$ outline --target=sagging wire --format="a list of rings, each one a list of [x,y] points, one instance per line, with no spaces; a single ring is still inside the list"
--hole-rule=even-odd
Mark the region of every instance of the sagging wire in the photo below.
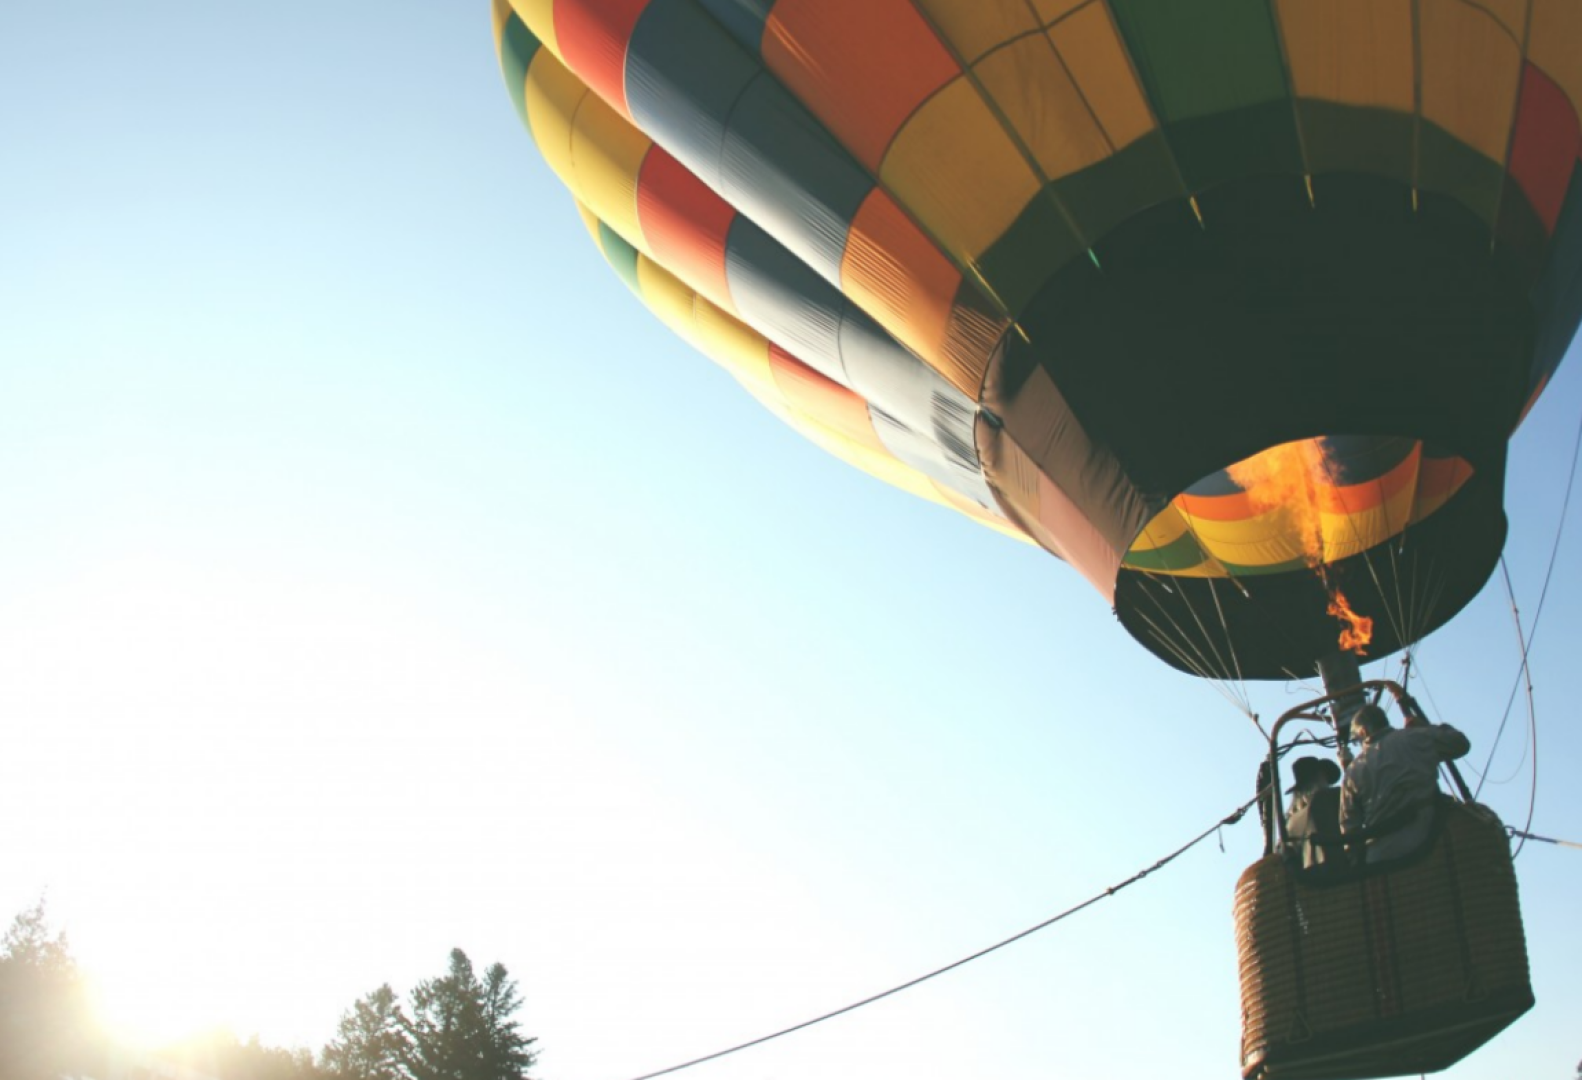
[[[1507,725],[1518,692],[1525,683],[1528,718],[1529,743],[1524,755],[1530,750],[1532,775],[1529,793],[1529,805],[1524,830],[1530,827],[1535,810],[1538,763],[1536,709],[1529,663],[1530,644],[1537,624],[1536,612],[1532,630],[1524,637],[1519,613],[1506,561],[1502,554],[1500,564],[1512,610],[1520,653],[1520,665],[1515,683],[1512,688],[1498,729],[1473,796],[1476,801],[1489,778],[1494,756]],[[1518,844],[1512,855],[1513,859],[1521,853],[1526,843],[1525,836]]]
[[[1502,555],[1500,565],[1516,630],[1520,659],[1516,682],[1513,686],[1482,773],[1480,777],[1479,793],[1492,767],[1492,762],[1509,720],[1517,693],[1525,682],[1527,692],[1529,724],[1531,730],[1535,710],[1531,677],[1528,661],[1528,642],[1524,640],[1519,611],[1514,595],[1514,591],[1505,560]],[[1510,775],[1496,784],[1507,783],[1515,777],[1525,762],[1531,746],[1523,747],[1522,756]]]
[[[1569,472],[1550,555],[1532,622],[1523,638],[1519,615],[1517,617],[1517,632],[1522,651],[1522,664],[1501,722],[1500,733],[1504,730],[1515,695],[1525,677],[1529,703],[1529,728],[1531,741],[1533,782],[1530,793],[1527,826],[1530,827],[1536,801],[1537,767],[1537,729],[1528,658],[1544,607],[1556,564],[1578,469],[1578,463],[1582,456],[1582,415],[1579,415]],[[1485,775],[1480,781],[1478,791],[1482,787],[1500,737],[1498,733],[1485,765]],[[1501,566],[1505,569],[1505,561],[1502,555]],[[1505,578],[1510,589],[1508,571]],[[1522,850],[1522,845],[1518,845],[1517,854]]]
[[[1528,811],[1522,834],[1522,839],[1513,853],[1513,859],[1521,854],[1527,839],[1527,830],[1531,828],[1536,806],[1536,791],[1538,779],[1538,758],[1536,712],[1531,706],[1529,710],[1532,757],[1532,778],[1530,786]],[[1529,700],[1531,703],[1531,686],[1530,681],[1528,685]]]
[[[898,994],[995,952],[1076,914],[1112,896],[1164,867],[1224,827],[1237,824],[1265,792],[1260,791],[1259,795],[1243,804],[1177,849],[1142,870],[1050,918],[999,942],[909,981],[821,1015],[761,1037],[675,1065],[637,1076],[630,1080],[651,1080],[749,1049],[811,1027]]]
[[[1515,854],[1519,855],[1529,838],[1575,847],[1580,845],[1534,836],[1529,831],[1535,811],[1538,761],[1536,710],[1533,704],[1533,691],[1527,657],[1544,607],[1556,562],[1576,477],[1579,457],[1582,457],[1582,418],[1580,418],[1573,448],[1573,455],[1555,537],[1535,613],[1523,650],[1523,671],[1527,673],[1527,692],[1529,703],[1529,730],[1532,758],[1532,777],[1527,818],[1521,833],[1522,841],[1518,846]]]
[[[1513,859],[1520,854],[1525,844],[1526,835],[1525,829],[1530,828],[1536,806],[1537,756],[1536,744],[1537,736],[1536,711],[1531,681],[1529,676],[1527,684],[1529,728],[1529,747],[1532,753],[1532,781],[1529,794],[1529,805],[1524,830],[1518,830],[1511,826],[1505,827],[1510,835],[1524,837],[1512,854]],[[1463,767],[1473,772],[1478,778],[1478,783],[1473,792],[1473,800],[1477,801],[1488,778],[1488,769],[1492,762],[1493,754],[1512,708],[1517,687],[1513,687],[1499,731],[1496,736],[1495,745],[1491,747],[1489,760],[1485,764],[1483,772],[1466,762]],[[1414,659],[1419,681],[1433,711],[1434,715],[1443,716],[1421,670],[1420,660]],[[1522,670],[1527,672],[1526,653],[1524,648]],[[1516,774],[1514,773],[1504,781],[1494,781],[1497,785],[1513,779]],[[1442,767],[1441,773],[1445,780],[1450,779]]]
[[[1537,732],[1536,711],[1529,662],[1529,656],[1551,585],[1575,484],[1579,461],[1582,457],[1582,416],[1579,416],[1569,471],[1550,554],[1532,622],[1524,633],[1506,560],[1501,555],[1500,564],[1512,608],[1520,654],[1520,665],[1504,709],[1499,727],[1481,771],[1469,765],[1479,776],[1479,783],[1474,792],[1474,799],[1478,798],[1488,779],[1495,754],[1505,731],[1517,694],[1525,683],[1527,693],[1529,725],[1529,749],[1532,755],[1532,776],[1527,823],[1530,827],[1536,801],[1537,769]],[[1524,830],[1512,830],[1512,835],[1520,835]],[[1516,854],[1522,850],[1522,845],[1518,845]]]

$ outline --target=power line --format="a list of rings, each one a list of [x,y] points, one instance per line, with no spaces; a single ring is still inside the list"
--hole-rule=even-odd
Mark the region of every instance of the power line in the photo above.
[[[1041,922],[1001,941],[909,981],[816,1017],[734,1046],[636,1077],[630,1080],[651,1080],[767,1043],[877,1002],[954,970],[1032,935],[1110,897],[1165,866],[1224,827],[1236,824],[1263,794],[1248,801],[1179,848],[1124,880]]]

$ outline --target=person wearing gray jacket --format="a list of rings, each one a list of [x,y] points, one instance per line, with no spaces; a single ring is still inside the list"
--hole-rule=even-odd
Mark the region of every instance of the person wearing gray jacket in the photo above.
[[[1427,840],[1433,821],[1433,805],[1438,793],[1439,764],[1462,757],[1471,750],[1468,738],[1450,725],[1422,723],[1394,729],[1383,710],[1373,704],[1359,708],[1351,720],[1351,736],[1364,744],[1345,774],[1340,796],[1340,828],[1343,835],[1367,827],[1366,862],[1373,863],[1399,858],[1414,852]]]

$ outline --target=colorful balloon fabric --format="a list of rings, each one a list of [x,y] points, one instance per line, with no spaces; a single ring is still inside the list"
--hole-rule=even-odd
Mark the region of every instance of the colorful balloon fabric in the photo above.
[[[1370,656],[1382,656],[1440,627],[1473,597],[1495,567],[1507,527],[1502,506],[1507,440],[1560,362],[1582,318],[1582,3],[1554,0],[492,0],[499,61],[519,113],[612,267],[652,310],[812,441],[884,480],[1047,548],[1087,577],[1138,641],[1172,665],[1214,678],[1305,678],[1336,643],[1328,599],[1338,587],[1377,624]]]

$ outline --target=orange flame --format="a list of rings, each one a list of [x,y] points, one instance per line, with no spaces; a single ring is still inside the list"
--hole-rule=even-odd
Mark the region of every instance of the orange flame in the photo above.
[[[1339,647],[1362,656],[1372,639],[1374,619],[1356,614],[1342,591],[1331,585],[1326,574],[1320,491],[1330,484],[1333,471],[1326,460],[1323,444],[1316,438],[1272,447],[1227,469],[1230,478],[1243,489],[1252,508],[1259,513],[1276,512],[1286,517],[1304,559],[1318,574],[1331,598],[1326,612],[1342,622]]]
[[[1260,513],[1275,511],[1288,518],[1304,559],[1315,568],[1324,562],[1322,522],[1318,491],[1328,482],[1323,445],[1316,438],[1272,447],[1227,469],[1232,480],[1243,489],[1254,510]]]
[[[1362,616],[1354,612],[1344,594],[1337,588],[1330,588],[1331,600],[1327,610],[1328,614],[1342,622],[1343,628],[1339,636],[1339,646],[1344,651],[1351,651],[1360,656],[1366,655],[1365,647],[1372,641],[1374,619],[1370,617]]]

